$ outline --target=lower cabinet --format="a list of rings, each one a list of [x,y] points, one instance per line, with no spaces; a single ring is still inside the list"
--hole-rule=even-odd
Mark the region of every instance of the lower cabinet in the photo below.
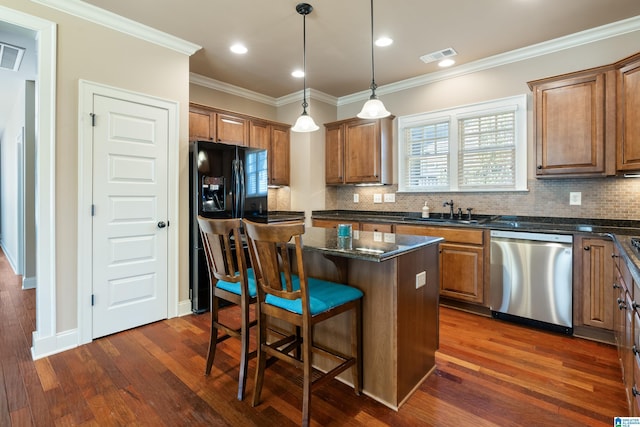
[[[489,251],[486,246],[489,240],[485,236],[485,230],[463,228],[402,225],[397,224],[395,229],[395,233],[443,237],[446,241],[441,243],[439,260],[440,272],[440,295],[455,300],[483,305],[488,301],[488,286],[485,286],[485,277],[489,276],[484,272],[488,262]]]
[[[595,238],[576,235],[574,239],[574,252],[575,256],[574,263],[574,289],[576,294],[574,316],[574,325],[585,325],[611,331],[614,325],[614,299],[611,289],[611,282],[613,275],[613,264],[610,259],[613,252],[613,242],[609,239]]]

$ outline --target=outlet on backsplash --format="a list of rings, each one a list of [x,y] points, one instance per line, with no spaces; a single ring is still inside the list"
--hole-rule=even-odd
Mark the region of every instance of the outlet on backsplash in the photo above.
[[[395,193],[385,193],[384,196],[384,202],[387,203],[395,203]]]

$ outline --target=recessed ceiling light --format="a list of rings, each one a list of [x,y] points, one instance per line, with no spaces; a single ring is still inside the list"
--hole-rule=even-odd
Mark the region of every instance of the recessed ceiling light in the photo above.
[[[393,40],[391,38],[387,37],[380,37],[375,41],[375,45],[381,47],[383,47],[391,45],[393,42]]]
[[[299,70],[294,70],[291,74],[292,76],[296,78],[300,78],[304,77],[304,71],[297,69]]]
[[[449,67],[455,64],[455,62],[453,59],[447,58],[448,59],[444,59],[438,63],[439,66],[445,68],[445,67]]]
[[[244,45],[240,44],[235,44],[231,46],[230,49],[233,53],[239,54],[243,54],[247,53],[248,50]]]

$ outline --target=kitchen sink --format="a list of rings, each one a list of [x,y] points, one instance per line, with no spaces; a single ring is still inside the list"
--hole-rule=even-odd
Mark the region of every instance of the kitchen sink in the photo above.
[[[468,215],[463,215],[461,218],[456,215],[452,218],[447,215],[436,214],[432,214],[429,218],[425,218],[418,216],[408,216],[404,217],[404,220],[409,220],[425,222],[436,223],[463,224],[482,224],[500,217],[495,215],[471,215],[470,219]]]

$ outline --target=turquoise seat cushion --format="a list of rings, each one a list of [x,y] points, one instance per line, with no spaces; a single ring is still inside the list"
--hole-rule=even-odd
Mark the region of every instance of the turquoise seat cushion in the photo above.
[[[307,278],[308,283],[311,315],[316,315],[324,312],[348,302],[356,300],[363,296],[362,291],[353,287],[333,282],[312,278]],[[265,302],[272,305],[298,314],[302,314],[302,302],[300,298],[295,300],[289,300],[271,295],[267,295]],[[292,278],[292,285],[295,291],[301,287],[298,276]]]
[[[235,294],[241,295],[241,288],[239,283],[235,283],[219,280],[216,285],[216,287]],[[256,291],[256,287],[255,276],[252,268],[247,268],[247,275],[249,296],[253,298],[257,295]],[[239,275],[238,271],[235,276]]]

